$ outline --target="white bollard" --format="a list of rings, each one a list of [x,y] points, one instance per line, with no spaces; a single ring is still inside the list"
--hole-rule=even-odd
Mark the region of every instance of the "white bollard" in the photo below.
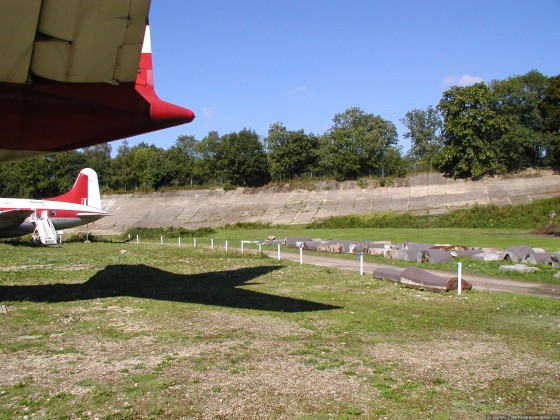
[[[138,245],[139,241],[139,236],[137,233],[136,238],[136,242]]]
[[[181,237],[179,237],[178,240],[178,246],[181,247]]]
[[[244,254],[244,241],[241,241],[241,253]]]
[[[363,276],[364,274],[364,260],[363,253],[359,253],[360,267],[360,275]]]
[[[260,242],[258,245],[259,250],[259,254],[263,253],[262,252],[262,245]]]
[[[225,244],[225,251],[227,254],[228,250],[228,242],[226,239]]]
[[[299,249],[300,255],[300,265],[304,264],[303,263],[303,244],[301,244]]]
[[[458,273],[457,278],[458,278],[457,293],[459,295],[461,295],[462,291],[462,263],[460,262],[458,263],[457,264],[457,271]]]
[[[277,246],[277,260],[280,261],[281,257],[281,248],[279,243]]]
[[[196,248],[196,238],[193,238],[193,247]]]
[[[160,244],[163,244],[163,236],[160,236]]]
[[[209,240],[211,241],[211,248],[213,251],[214,247],[214,240],[213,239]]]

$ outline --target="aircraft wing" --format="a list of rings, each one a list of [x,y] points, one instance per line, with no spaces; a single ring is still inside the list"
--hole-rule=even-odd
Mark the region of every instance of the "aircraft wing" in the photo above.
[[[146,133],[190,122],[194,119],[193,111],[160,100],[154,90],[149,27],[147,25],[150,0],[0,0],[0,162],[13,161],[61,151],[75,149]]]
[[[31,215],[35,211],[31,210],[13,209],[12,210],[0,211],[0,229],[13,226],[19,226],[24,219]]]
[[[149,0],[3,0],[0,5],[0,81],[8,83],[27,83],[32,75],[59,82],[85,82],[92,83],[101,82],[118,83],[135,81],[150,4]]]

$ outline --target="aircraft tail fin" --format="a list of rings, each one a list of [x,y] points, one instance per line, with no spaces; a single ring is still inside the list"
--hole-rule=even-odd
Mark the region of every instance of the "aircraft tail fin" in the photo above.
[[[193,111],[161,100],[156,94],[154,88],[153,67],[152,58],[150,26],[147,24],[138,68],[138,72],[136,80],[136,89],[150,105],[150,116],[154,127],[159,126],[163,128],[188,123],[194,120],[195,116]]]
[[[77,177],[73,186],[68,192],[59,196],[46,199],[48,201],[60,201],[85,205],[99,209],[102,209],[101,200],[97,174],[93,169],[87,168],[81,170]]]

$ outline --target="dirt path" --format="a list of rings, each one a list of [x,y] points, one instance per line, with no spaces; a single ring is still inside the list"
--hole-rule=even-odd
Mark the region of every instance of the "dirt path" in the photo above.
[[[551,284],[519,281],[492,277],[485,277],[466,274],[462,277],[472,284],[474,290],[483,290],[512,293],[555,298],[560,300],[560,286]],[[342,259],[322,256],[306,253],[303,257],[303,263],[354,271],[359,271],[359,264],[357,260]],[[395,266],[368,262],[364,262],[364,271],[365,275],[370,275],[374,269],[381,268],[400,268]],[[282,259],[299,262],[300,258],[299,254],[283,253]],[[275,258],[278,254],[273,251],[262,251],[271,257]],[[426,270],[436,274],[441,274],[445,272],[433,270]],[[451,275],[457,275],[452,273],[444,273]]]

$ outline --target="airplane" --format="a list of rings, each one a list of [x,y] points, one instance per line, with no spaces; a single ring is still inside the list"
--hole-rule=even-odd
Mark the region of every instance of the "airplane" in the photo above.
[[[90,146],[191,122],[195,117],[193,111],[159,100],[154,89],[150,33],[148,22],[150,0],[2,0],[0,7],[0,162],[7,162]]]
[[[109,214],[102,209],[97,173],[92,169],[86,168],[81,170],[76,179],[72,188],[67,192],[58,196],[41,200],[9,198],[0,198],[0,238],[5,238],[21,236],[25,234],[33,234],[32,241],[47,244],[57,244],[57,231],[91,223]]]

